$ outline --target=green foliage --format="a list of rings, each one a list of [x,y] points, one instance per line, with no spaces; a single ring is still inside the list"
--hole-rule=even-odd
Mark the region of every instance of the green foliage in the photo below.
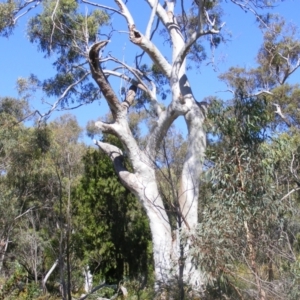
[[[25,269],[20,265],[16,262],[13,266],[14,271],[10,277],[5,282],[3,286],[0,291],[0,300],[12,300],[17,299],[24,300],[37,299],[42,293],[37,284],[31,282],[31,283],[27,284],[27,273]]]
[[[206,181],[204,178],[203,202],[200,208],[200,220],[194,252],[211,285],[212,292],[225,293],[239,296],[237,291],[245,289],[245,282],[252,279],[241,269],[237,263],[252,265],[253,261],[263,264],[267,262],[270,257],[269,246],[278,242],[280,237],[276,232],[282,223],[284,213],[287,207],[281,200],[282,191],[274,183],[276,176],[276,154],[268,149],[270,142],[267,135],[270,118],[266,99],[259,97],[244,97],[242,92],[238,91],[231,104],[225,106],[219,102],[213,103],[208,117],[214,122],[213,132],[215,136],[211,139],[207,154],[208,163],[210,167],[206,173]],[[244,284],[239,283],[235,278],[245,278]],[[252,273],[260,271],[253,267],[249,267]]]
[[[96,40],[98,32],[100,26],[107,22],[108,18],[106,14],[99,10],[93,12],[86,15],[79,12],[79,9],[77,1],[71,0],[65,0],[58,2],[50,0],[43,2],[44,9],[42,13],[31,19],[29,26],[29,31],[31,42],[35,41],[39,43],[41,50],[47,52],[49,56],[52,51],[58,51],[58,54],[65,55],[65,62],[76,62],[82,54],[87,43],[92,43]],[[65,66],[57,64],[58,71]],[[62,58],[62,56],[59,61],[63,63]]]
[[[125,286],[128,292],[128,295],[126,299],[131,300],[142,300],[155,299],[155,293],[153,288],[153,284],[150,283],[145,287],[140,281],[136,280],[130,280],[132,281],[125,282]],[[119,298],[122,299],[122,297]]]
[[[291,285],[292,287],[289,292],[289,298],[290,300],[294,300],[299,299],[300,295],[300,291],[299,287],[300,285],[300,257],[298,256],[296,261],[292,264],[291,270],[290,270],[293,275]]]
[[[299,55],[300,51],[299,32],[298,28],[294,24],[289,24],[281,17],[277,15],[269,15],[268,26],[264,33],[264,41],[257,57],[259,63],[263,69],[265,74],[275,79],[277,83],[284,84],[290,75],[298,66]]]
[[[22,100],[18,100],[13,98],[7,97],[1,97],[0,100],[0,109],[1,121],[1,126],[5,125],[2,122],[3,122],[9,118],[15,118],[15,120],[19,122],[23,120],[29,113],[28,103],[26,101]]]
[[[5,162],[1,166],[3,170],[0,184],[2,188],[1,203],[8,209],[3,216],[3,221],[0,225],[0,240],[4,241],[9,240],[9,245],[2,258],[4,261],[2,266],[8,277],[13,271],[9,264],[9,257],[11,256],[26,269],[27,279],[26,290],[23,294],[26,299],[32,299],[34,283],[38,283],[58,257],[61,249],[64,249],[65,245],[59,245],[60,232],[65,235],[63,227],[70,216],[67,214],[69,202],[69,191],[76,183],[76,178],[81,170],[81,154],[84,148],[78,141],[80,130],[75,118],[65,116],[46,126],[35,128],[26,128],[18,123],[11,123],[14,125],[1,127],[0,133],[3,145],[1,154]],[[5,108],[6,114],[4,120],[9,120],[8,116],[12,119],[15,110],[10,110],[6,104]],[[75,282],[77,269],[74,267],[72,287],[76,286]],[[1,112],[0,117],[5,113]],[[65,253],[61,253],[62,258]]]
[[[100,32],[100,27],[108,22],[108,15],[100,10],[95,10],[87,14],[81,12],[78,5],[77,1],[71,0],[55,1],[49,0],[43,2],[43,11],[31,19],[28,26],[29,41],[38,43],[41,50],[49,56],[56,52],[56,60],[54,63],[57,73],[54,77],[46,80],[42,83],[42,87],[48,96],[59,96],[68,90],[62,102],[62,106],[68,105],[69,102],[91,102],[101,97],[97,87],[92,83],[87,81],[87,71],[81,67],[73,67],[77,64],[84,64],[89,46],[97,40]],[[77,85],[76,89],[68,87]]]
[[[17,3],[18,2],[12,1],[7,1],[6,3],[2,2],[0,4],[0,35],[7,36],[9,36],[11,33],[15,25],[14,20],[14,13],[16,9]]]
[[[120,184],[108,159],[94,150],[89,150],[84,158],[85,168],[85,175],[79,183],[79,176],[82,172],[81,158],[84,148],[78,141],[81,131],[75,118],[65,115],[49,124],[38,128],[24,128],[19,124],[8,127],[1,127],[1,142],[4,142],[1,154],[6,161],[9,156],[10,163],[2,166],[5,173],[1,178],[0,186],[3,187],[0,200],[2,205],[8,209],[1,214],[0,238],[5,242],[8,237],[10,241],[6,256],[17,254],[17,261],[25,268],[28,281],[21,292],[11,285],[9,280],[4,281],[15,296],[24,299],[30,299],[35,292],[34,286],[49,269],[56,259],[60,258],[60,265],[53,273],[47,285],[54,295],[57,290],[55,280],[67,280],[67,254],[70,260],[72,275],[70,282],[73,293],[82,285],[82,269],[88,265],[98,278],[104,278],[115,283],[124,278],[135,278],[144,286],[151,275],[152,267],[150,232],[147,219],[137,200]],[[13,118],[14,114],[22,115],[5,100],[0,117],[7,123],[7,117]],[[3,269],[14,278],[14,271],[5,258]],[[106,141],[117,143],[114,137],[106,136]]]
[[[108,158],[97,151],[90,149],[84,157],[85,173],[74,195],[75,202],[74,205],[74,220],[75,228],[74,241],[77,254],[82,259],[90,266],[91,270],[109,282],[116,282],[124,278],[139,278],[141,275],[146,281],[151,269],[151,253],[150,232],[147,219],[142,209],[134,196],[122,186],[116,176]]]

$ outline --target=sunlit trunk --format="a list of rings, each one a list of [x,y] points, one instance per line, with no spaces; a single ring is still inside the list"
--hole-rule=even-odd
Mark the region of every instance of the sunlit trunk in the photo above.
[[[84,270],[83,272],[85,280],[85,282],[84,289],[86,294],[90,293],[92,287],[93,281],[93,277],[90,271],[89,266],[87,266]]]
[[[184,116],[188,127],[188,148],[182,172],[179,198],[179,202],[181,211],[182,225],[181,229],[187,238],[182,246],[185,263],[183,270],[183,281],[196,289],[200,290],[204,283],[201,271],[193,261],[190,253],[190,248],[193,242],[193,238],[198,222],[199,181],[202,170],[202,166],[204,158],[204,154],[206,147],[206,140],[205,133],[203,129],[204,114],[200,107],[194,102],[192,109]]]
[[[147,168],[137,177],[139,181],[141,189],[135,191],[135,193],[143,205],[149,220],[153,246],[153,254],[156,282],[156,288],[167,285],[171,282],[168,282],[173,278],[174,274],[172,274],[172,266],[174,265],[172,251],[172,232],[168,217],[164,208],[163,202],[159,193],[157,183],[155,177],[155,170],[151,168]]]

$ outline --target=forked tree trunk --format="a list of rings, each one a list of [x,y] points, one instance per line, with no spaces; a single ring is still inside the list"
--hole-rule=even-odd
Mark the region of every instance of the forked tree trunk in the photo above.
[[[95,141],[99,148],[109,155],[113,162],[116,171],[123,184],[134,193],[142,204],[145,210],[149,220],[152,238],[154,264],[156,280],[156,288],[170,284],[170,282],[174,277],[175,273],[173,267],[175,263],[174,260],[174,253],[172,247],[172,233],[171,228],[167,214],[164,208],[164,204],[159,193],[156,179],[154,166],[145,153],[136,148],[135,142],[132,138],[132,145],[129,146],[135,154],[131,158],[132,163],[136,172],[135,174],[129,172],[122,167],[122,154],[121,150],[114,146],[99,141]],[[137,149],[136,153],[133,149]],[[124,129],[126,126],[122,126]]]
[[[128,93],[127,100],[119,104],[115,96],[108,95],[114,119],[114,123],[97,122],[96,125],[104,132],[112,133],[118,137],[125,147],[133,168],[133,173],[129,172],[124,168],[122,151],[115,146],[98,141],[94,141],[113,161],[116,172],[124,185],[134,193],[145,208],[150,224],[153,246],[154,263],[157,288],[162,285],[168,285],[173,281],[182,280],[187,284],[199,289],[203,284],[203,279],[200,271],[193,262],[189,254],[190,247],[192,243],[193,234],[196,228],[198,219],[198,212],[199,178],[202,167],[203,154],[205,149],[205,135],[202,125],[204,118],[204,113],[191,94],[189,90],[181,89],[180,93],[186,97],[182,103],[177,103],[175,109],[173,107],[160,113],[160,118],[149,139],[149,143],[145,150],[140,149],[129,128],[127,118],[128,103],[130,103],[130,98],[136,91],[132,88]],[[186,244],[182,245],[179,233],[172,235],[171,225],[158,189],[158,184],[155,174],[155,160],[160,141],[164,136],[175,118],[179,115],[185,113],[189,133],[188,144],[188,149],[183,169],[179,194],[180,217],[184,226],[176,230],[188,231]],[[102,71],[98,65],[91,64],[94,76],[103,90],[108,89],[107,82]],[[95,49],[99,51],[96,44]]]
[[[218,32],[213,28],[203,30],[203,9],[199,6],[199,14],[197,30],[192,34],[189,41],[185,42],[181,33],[174,14],[175,1],[166,1],[166,7],[162,6],[157,0],[147,0],[149,5],[168,31],[172,45],[172,63],[168,62],[149,38],[149,26],[151,27],[151,19],[145,36],[137,29],[133,19],[124,1],[120,0],[114,0],[119,8],[119,12],[125,19],[128,25],[130,41],[145,51],[169,81],[172,95],[171,103],[163,111],[158,103],[155,85],[152,81],[152,89],[141,79],[140,74],[123,64],[133,75],[133,79],[113,70],[102,70],[99,60],[99,50],[106,46],[109,41],[102,41],[95,44],[90,48],[88,55],[92,76],[100,88],[110,108],[113,119],[112,123],[97,122],[96,125],[102,132],[116,135],[122,143],[133,168],[133,172],[129,172],[123,165],[123,152],[115,146],[98,141],[94,141],[112,160],[115,170],[123,184],[135,194],[145,208],[150,224],[153,246],[156,283],[156,288],[163,284],[168,284],[174,279],[198,289],[203,285],[203,276],[189,254],[198,220],[198,211],[199,181],[206,144],[203,126],[206,108],[195,100],[186,75],[185,58],[191,47],[201,35]],[[178,225],[177,232],[173,234],[168,216],[158,188],[158,184],[155,174],[155,161],[162,141],[171,125],[178,116],[184,116],[188,129],[188,149],[182,172],[178,203],[179,209],[177,217]],[[145,149],[140,148],[129,127],[127,117],[129,107],[133,104],[137,88],[141,89],[147,94],[157,117],[149,135]],[[108,82],[105,74],[121,77],[132,84],[124,100],[120,101]],[[183,244],[181,237],[183,230],[187,238]]]

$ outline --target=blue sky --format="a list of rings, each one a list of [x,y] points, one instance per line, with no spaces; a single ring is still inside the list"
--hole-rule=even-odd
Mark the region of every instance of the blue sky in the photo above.
[[[232,36],[226,44],[219,47],[215,52],[215,69],[205,61],[198,70],[192,69],[189,73],[189,78],[192,85],[194,94],[199,102],[206,96],[216,95],[222,98],[230,97],[227,92],[221,92],[226,90],[226,86],[218,80],[218,74],[222,73],[232,66],[238,66],[250,68],[255,66],[255,57],[262,41],[262,35],[256,24],[254,16],[249,13],[245,13],[239,8],[231,4],[225,4],[225,11],[224,20],[226,24],[223,30],[231,32]],[[51,76],[54,72],[50,59],[43,59],[43,53],[37,51],[37,46],[29,42],[26,37],[26,22],[29,16],[25,16],[18,25],[13,35],[8,38],[0,38],[0,68],[1,72],[0,77],[0,96],[10,96],[17,97],[16,84],[17,77],[28,77],[31,73],[35,74],[42,79]],[[140,50],[131,45],[126,34],[122,33],[116,33],[107,50],[130,65],[133,63],[132,59],[132,55],[140,52]],[[85,106],[69,112],[75,114],[81,126],[84,127],[89,120],[96,119],[107,112],[106,106],[103,102]],[[278,5],[272,12],[281,14],[287,19],[300,27],[300,19],[299,15],[300,7],[300,0],[286,0]],[[132,14],[137,24],[137,28],[143,32],[145,31],[149,13],[146,6],[144,6],[144,1],[140,1],[140,5],[137,9],[135,4],[138,0],[132,0],[128,2],[132,8]],[[37,94],[30,102],[32,108],[46,111],[49,107],[41,102],[41,95]],[[120,29],[127,30],[126,24],[115,15],[114,25]],[[291,82],[300,82],[300,70],[292,75]],[[169,49],[167,45],[164,46],[160,41],[159,45],[164,48],[166,55]],[[185,129],[181,122],[176,123],[184,133]],[[52,118],[58,117],[61,113],[53,113]],[[100,1],[110,5],[115,1]],[[122,83],[116,80],[115,84],[116,88]],[[211,54],[208,49],[208,56]]]

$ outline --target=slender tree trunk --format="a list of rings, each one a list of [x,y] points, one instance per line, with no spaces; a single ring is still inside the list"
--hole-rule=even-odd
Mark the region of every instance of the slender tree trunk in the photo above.
[[[64,247],[65,249],[64,243],[65,235],[64,230],[63,213],[62,184],[60,176],[57,169],[56,169],[59,182],[60,189],[59,194],[59,217],[58,226],[60,231],[59,246],[59,260],[58,258],[59,263],[60,283],[60,290],[62,297],[63,300],[65,300],[67,295],[66,291],[66,287],[64,273],[65,269],[64,256]]]
[[[8,247],[9,240],[8,236],[5,240],[1,240],[1,245],[0,252],[1,250],[0,266],[0,273],[1,273],[5,257],[6,252]]]
[[[84,270],[83,275],[84,273],[85,282],[84,289],[86,294],[90,293],[92,287],[93,281],[93,277],[90,271],[90,269],[88,265]]]
[[[254,276],[256,283],[258,291],[259,296],[259,300],[266,300],[266,295],[264,290],[263,289],[259,275],[256,264],[256,253],[253,240],[253,237],[249,229],[247,221],[244,221],[244,227],[246,231],[246,234],[249,251],[250,264],[252,272]]]
[[[66,258],[67,276],[67,281],[66,285],[67,293],[67,298],[68,300],[72,300],[71,291],[71,269],[70,252],[70,241],[69,232],[67,232],[66,237]]]
[[[34,270],[35,283],[38,283],[38,273],[37,269],[38,265],[38,247],[37,234],[35,226],[33,224],[34,234],[33,239],[34,239],[33,243],[34,251],[33,266]]]
[[[43,288],[45,292],[46,290],[46,284],[48,279],[52,273],[55,269],[59,261],[57,260],[56,260],[50,269],[47,273],[42,282]]]
[[[71,167],[69,153],[67,154],[68,162],[68,166],[69,170],[68,175],[68,190],[67,211],[67,218],[66,247],[66,252],[67,282],[67,296],[68,300],[72,300],[71,291],[71,271],[70,250],[70,244],[71,224]]]

